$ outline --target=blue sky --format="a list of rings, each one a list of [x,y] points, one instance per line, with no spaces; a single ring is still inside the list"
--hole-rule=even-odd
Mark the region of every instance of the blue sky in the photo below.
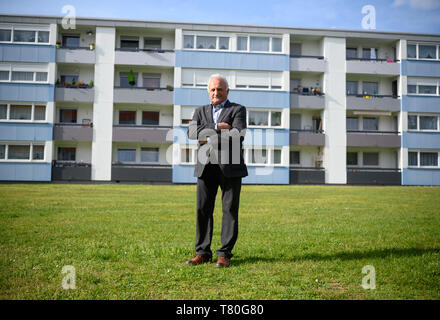
[[[64,5],[74,5],[77,17],[92,17],[134,19],[163,21],[196,22],[297,27],[351,29],[357,30],[362,29],[361,22],[364,16],[361,11],[366,4],[374,6],[376,13],[376,30],[440,34],[440,0],[354,0],[350,1],[334,0],[321,1],[311,0],[252,0],[223,0],[219,1],[199,0],[92,0],[14,0],[14,1],[0,1],[0,13],[55,15],[63,16],[62,9]]]

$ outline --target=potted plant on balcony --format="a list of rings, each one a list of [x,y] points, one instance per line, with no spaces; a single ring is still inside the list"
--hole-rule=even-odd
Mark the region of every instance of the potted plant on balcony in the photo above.
[[[61,45],[61,42],[60,41],[56,41],[56,48],[59,49]]]
[[[94,82],[92,81],[90,81],[89,86],[89,87],[93,87],[94,86]]]
[[[95,45],[93,42],[89,44],[90,51],[91,49],[93,51],[95,49]]]
[[[166,87],[169,91],[173,91],[174,87],[171,85],[167,85]]]

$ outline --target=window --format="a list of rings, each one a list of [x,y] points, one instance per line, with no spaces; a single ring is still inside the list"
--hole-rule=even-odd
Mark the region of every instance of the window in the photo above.
[[[240,51],[247,51],[248,49],[248,37],[239,36],[238,38],[237,36],[237,50]]]
[[[251,36],[250,39],[250,51],[269,51],[269,44],[270,38],[268,37],[263,37]]]
[[[5,104],[1,104],[0,107],[0,119],[7,119],[7,105]]]
[[[358,130],[358,118],[354,117],[347,117],[346,120],[346,130]]]
[[[5,159],[6,146],[4,144],[0,144],[0,159]]]
[[[271,114],[271,126],[281,126],[281,117],[282,113],[278,111],[272,111]]]
[[[159,125],[159,114],[161,113],[154,111],[143,111],[142,114],[142,124],[145,125]]]
[[[407,47],[407,57],[410,58],[417,58],[417,46],[413,44],[408,44]]]
[[[144,49],[148,49],[159,50],[161,49],[161,39],[159,38],[144,38]]]
[[[410,94],[417,94],[417,85],[408,85],[407,93]]]
[[[275,149],[271,151],[273,152],[272,154],[273,164],[281,164],[281,150],[279,149]]]
[[[418,85],[418,93],[421,94],[436,94],[437,87],[432,85]]]
[[[72,48],[79,48],[80,46],[80,35],[75,35],[71,34],[73,35],[63,35],[62,38],[62,45],[63,47]]]
[[[182,148],[181,151],[180,162],[188,164],[195,163],[197,158],[197,150],[190,148]]]
[[[434,45],[420,45],[419,43],[419,59],[436,59],[436,46]]]
[[[420,130],[437,130],[437,125],[438,117],[434,116],[419,116],[420,128]]]
[[[349,95],[357,95],[358,93],[358,82],[356,81],[347,81],[346,84],[346,94]]]
[[[194,107],[181,107],[181,124],[185,125],[190,123],[193,117],[193,116],[195,109]]]
[[[58,150],[58,160],[61,161],[75,161],[76,157],[76,148],[72,147],[59,147]]]
[[[302,54],[302,43],[292,43],[290,46],[291,55],[296,56],[301,56]]]
[[[300,151],[290,151],[290,164],[295,165],[299,165],[300,163]]]
[[[40,106],[36,105],[34,111],[34,120],[45,120],[46,118],[46,106]]]
[[[11,80],[14,81],[33,81],[34,77],[34,72],[15,71],[12,71],[12,75]]]
[[[347,165],[358,165],[358,156],[357,152],[347,152]]]
[[[197,36],[196,39],[197,42],[196,43],[197,49],[216,49],[216,37],[212,36]]]
[[[11,30],[1,29],[0,30],[0,41],[5,41],[10,42],[11,40]]]
[[[30,156],[30,145],[9,145],[8,148],[8,159],[15,160],[29,160]]]
[[[124,87],[125,88],[135,86],[137,82],[137,73],[133,73],[134,79],[134,84],[130,84],[128,79],[129,75],[129,73],[127,72],[121,72],[120,75],[120,87]]]
[[[44,160],[44,145],[33,145],[32,158],[32,160]]]
[[[143,87],[147,88],[151,88],[156,89],[160,88],[160,86],[161,74],[143,74]]]
[[[39,82],[47,82],[48,74],[47,72],[36,72],[36,81]]]
[[[271,51],[274,52],[282,52],[282,39],[280,38],[272,38],[272,46]]]
[[[378,166],[379,164],[379,154],[376,152],[364,152],[363,155],[363,165],[366,166]]]
[[[219,49],[222,50],[229,50],[229,37],[219,37]]]
[[[193,49],[194,47],[194,36],[192,35],[184,35],[184,48],[187,49]]]
[[[417,116],[413,115],[408,115],[408,129],[415,130],[419,129],[418,128],[417,123]]]
[[[378,118],[369,118],[365,117],[367,118],[363,118],[363,130],[368,130],[377,131],[378,129]]]
[[[0,80],[7,81],[9,81],[9,71],[2,71],[4,70],[0,71]]]
[[[418,152],[408,152],[408,165],[411,166],[418,166]]]
[[[260,126],[268,126],[268,112],[266,111],[249,111],[249,118],[248,123],[249,125]]]
[[[346,48],[346,59],[356,59],[357,57],[357,48]]]
[[[159,160],[159,148],[141,148],[141,162],[158,162]]]
[[[377,95],[378,93],[378,83],[376,82],[363,82],[363,88],[362,90],[364,95]]]
[[[14,42],[35,42],[35,31],[19,30],[14,30]]]
[[[362,53],[362,57],[363,59],[376,60],[378,57],[378,49],[374,48],[363,48]]]
[[[136,111],[119,111],[119,124],[128,124],[135,125],[136,123]]]
[[[294,130],[301,130],[301,114],[291,114],[290,117],[290,121],[291,129]]]
[[[435,153],[431,152],[420,152],[420,166],[433,166],[437,167],[438,165],[438,154],[436,151]]]
[[[77,110],[75,109],[61,109],[60,112],[60,122],[63,123],[77,123]]]
[[[136,160],[136,149],[118,149],[118,161],[123,162],[135,162]]]
[[[135,50],[139,48],[139,39],[138,37],[130,36],[121,36],[121,47],[122,49]]]
[[[263,148],[256,148],[254,149],[250,149],[250,163],[255,164],[267,164],[268,162],[267,153],[267,149]]]
[[[49,41],[49,31],[38,31],[38,42],[41,43],[48,43]]]
[[[30,105],[11,105],[10,108],[10,119],[13,120],[31,120],[32,106]]]

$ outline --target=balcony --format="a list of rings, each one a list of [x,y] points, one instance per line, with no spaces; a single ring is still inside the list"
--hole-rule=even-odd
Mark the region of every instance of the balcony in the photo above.
[[[95,51],[90,49],[89,47],[61,47],[56,50],[56,63],[68,63],[89,64],[95,64]]]
[[[347,147],[373,147],[396,148],[401,148],[401,135],[399,135],[399,132],[391,131],[367,131],[347,130]]]
[[[95,93],[94,87],[89,85],[79,86],[68,86],[56,85],[55,92],[55,101],[58,102],[66,101],[77,102],[93,102]]]
[[[397,96],[391,95],[359,95],[356,94],[352,95],[347,95],[346,100],[346,106],[347,110],[357,110],[388,111],[400,111],[400,100]]]
[[[169,88],[156,88],[130,87],[114,87],[114,103],[143,103],[150,104],[169,105],[173,105],[173,89]]]
[[[85,124],[63,123],[55,123],[54,125],[53,140],[68,141],[93,141],[93,131],[92,124]]]
[[[300,167],[290,166],[289,173],[289,184],[325,184],[325,172],[324,168],[318,167]]]
[[[112,166],[112,181],[121,182],[119,181],[142,182],[149,182],[168,183],[172,183],[172,173],[173,169],[171,165],[148,164],[125,164],[113,163]]]
[[[322,130],[290,130],[290,145],[307,146],[324,146],[325,144],[325,135]]]
[[[53,161],[52,168],[52,180],[75,181],[91,181],[91,163],[75,162],[57,161]]]
[[[147,49],[126,48],[122,49],[117,47],[115,54],[115,64],[120,65],[140,65],[144,66],[148,65],[151,66],[170,67],[174,67],[174,50]]]
[[[400,75],[400,61],[391,59],[376,59],[354,58],[347,58],[346,63],[346,73],[361,74],[370,74],[390,76],[396,76]]]
[[[316,72],[321,73],[325,72],[325,61],[323,56],[317,56],[297,55],[290,55],[290,71]]]
[[[356,167],[351,168],[347,168],[347,184],[362,185],[401,185],[401,170],[397,168],[374,168]]]
[[[113,125],[113,141],[118,142],[136,142],[159,143],[172,143],[172,138],[173,136],[171,131],[173,127],[169,126],[165,126],[143,125]],[[169,136],[170,140],[168,142],[166,138],[169,132],[170,132]]]
[[[305,109],[324,109],[325,105],[325,98],[323,93],[317,94],[307,94],[295,92],[290,92],[290,108]]]

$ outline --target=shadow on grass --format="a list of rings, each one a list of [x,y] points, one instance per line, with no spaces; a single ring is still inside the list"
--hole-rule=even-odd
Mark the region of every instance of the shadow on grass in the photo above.
[[[237,257],[233,262],[234,266],[264,262],[290,262],[313,261],[349,260],[368,259],[395,257],[403,257],[420,256],[425,254],[440,253],[440,248],[389,248],[387,249],[381,249],[361,251],[345,251],[328,254],[312,253],[300,255],[293,257],[278,256],[280,257],[270,256],[267,257],[263,256]]]

